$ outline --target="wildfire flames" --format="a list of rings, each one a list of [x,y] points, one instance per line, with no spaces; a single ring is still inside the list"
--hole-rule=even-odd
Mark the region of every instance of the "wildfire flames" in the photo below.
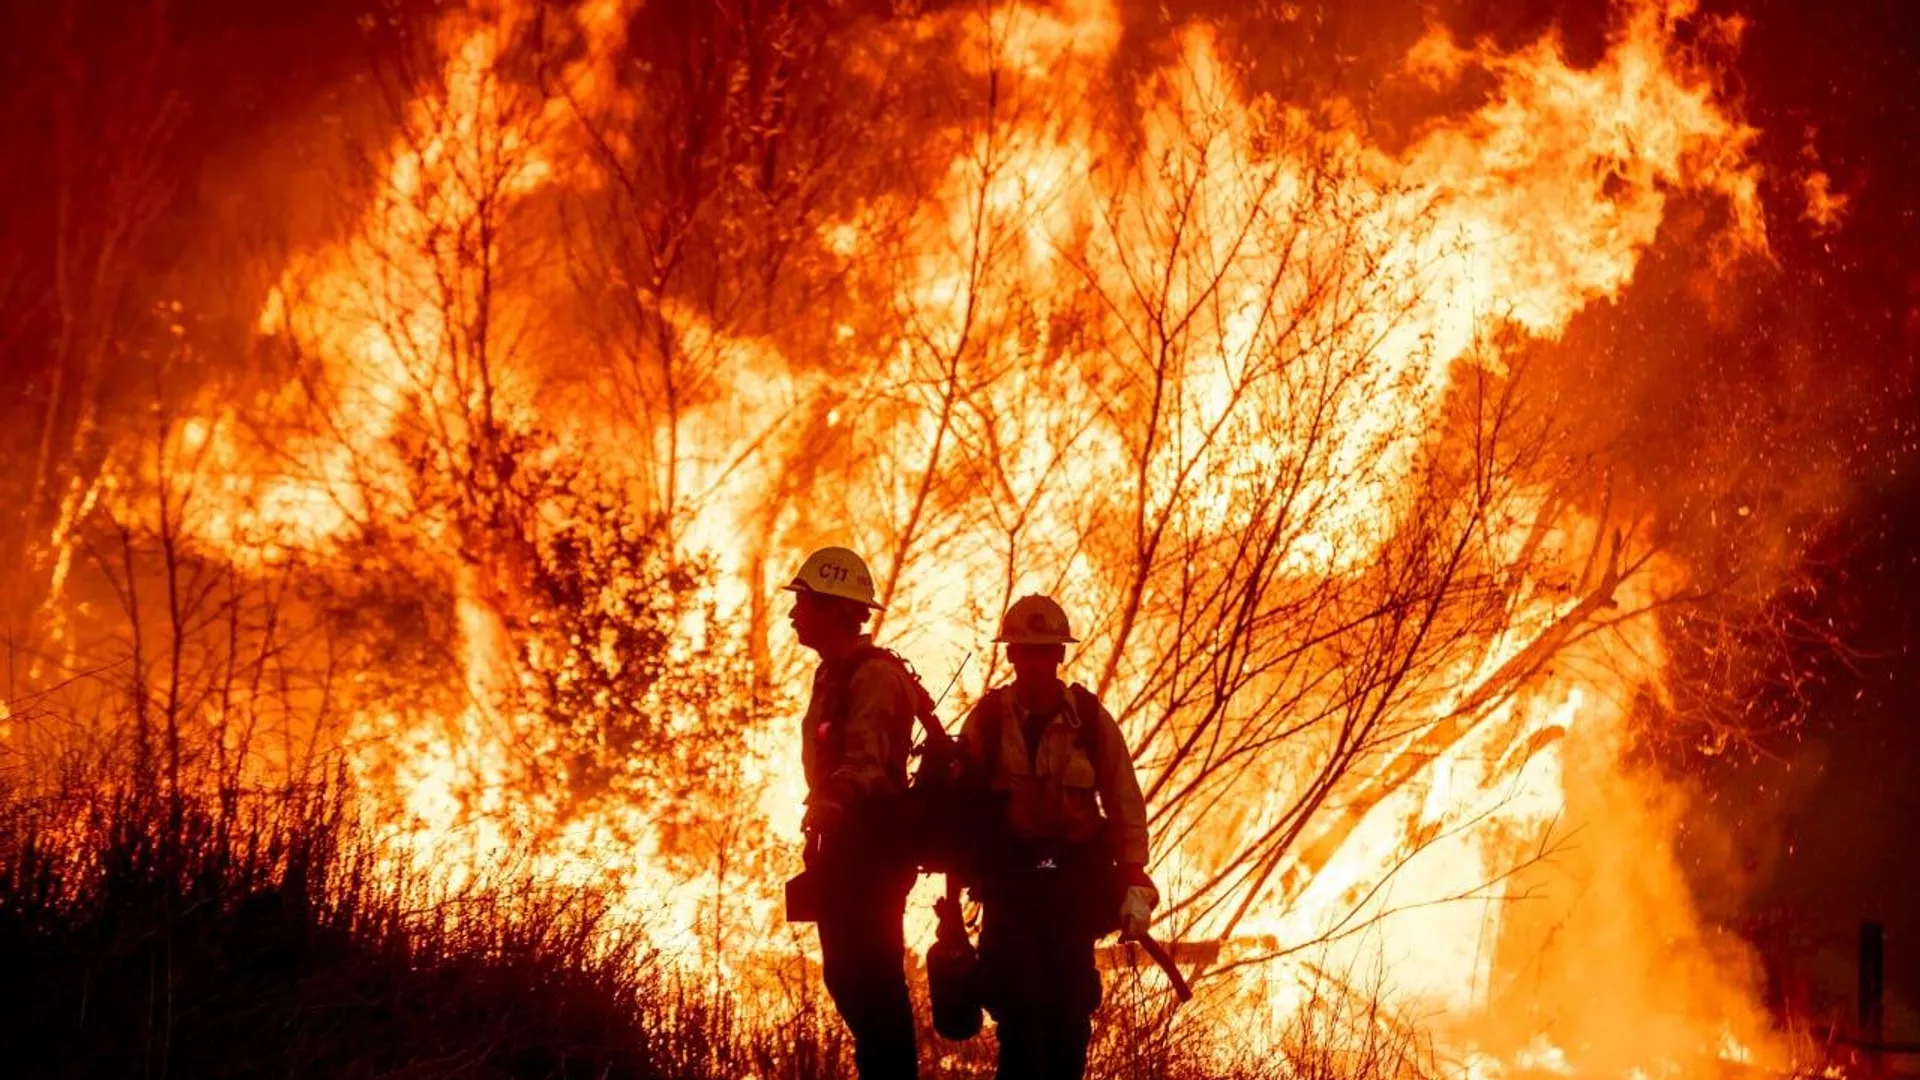
[[[324,730],[387,830],[394,860],[486,875],[507,857],[560,882],[605,887],[668,953],[743,986],[812,946],[782,923],[774,896],[795,855],[801,782],[795,730],[805,666],[772,590],[812,545],[847,542],[874,562],[886,607],[877,635],[912,657],[952,718],[998,678],[989,631],[1008,599],[1032,590],[1060,597],[1085,641],[1068,664],[1122,719],[1150,795],[1164,937],[1221,944],[1201,983],[1241,1042],[1285,1025],[1324,975],[1382,986],[1468,1074],[1667,1075],[1720,1060],[1781,1061],[1745,955],[1703,925],[1672,851],[1681,798],[1625,763],[1636,710],[1663,699],[1668,647],[1653,609],[1688,586],[1692,569],[1657,545],[1648,508],[1622,504],[1530,377],[1575,317],[1620,295],[1678,206],[1692,209],[1703,264],[1723,267],[1767,253],[1748,129],[1723,95],[1712,57],[1736,47],[1740,26],[1671,1],[1621,6],[1599,59],[1575,65],[1553,35],[1513,52],[1431,30],[1394,77],[1429,114],[1393,123],[1344,100],[1268,89],[1198,22],[1142,60],[1106,2],[973,6],[850,24],[800,72],[747,66],[713,98],[649,99],[634,65],[646,11],[622,0],[590,0],[564,15],[504,3],[444,16],[351,229],[288,260],[256,325],[265,383],[208,390],[177,417],[154,455],[130,438],[110,477],[70,509],[110,503],[127,519],[170,515],[184,537],[264,582],[292,573],[434,582],[450,615],[440,683],[409,697],[377,694],[377,658],[344,673]],[[620,628],[645,615],[665,620],[644,665]],[[670,133],[727,121],[738,146]]]

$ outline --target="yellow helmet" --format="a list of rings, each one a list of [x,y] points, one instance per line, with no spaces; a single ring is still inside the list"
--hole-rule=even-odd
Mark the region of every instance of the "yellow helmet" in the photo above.
[[[1050,597],[1035,594],[1018,598],[1006,612],[996,642],[1008,644],[1056,644],[1075,643],[1078,639],[1072,636],[1067,617],[1061,606]]]
[[[875,610],[883,610],[876,600],[873,578],[865,562],[855,552],[843,547],[825,547],[809,555],[796,575],[784,588],[789,591],[813,593],[850,600]]]

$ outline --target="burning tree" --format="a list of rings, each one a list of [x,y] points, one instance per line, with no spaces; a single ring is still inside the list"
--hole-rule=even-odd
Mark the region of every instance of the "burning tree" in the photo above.
[[[1717,214],[1705,255],[1725,265],[1765,247],[1747,129],[1731,116],[1701,50],[1730,25],[1672,6],[1623,8],[1604,56],[1582,69],[1550,39],[1511,54],[1429,33],[1398,77],[1443,90],[1475,77],[1490,89],[1473,107],[1434,116],[1391,149],[1370,139],[1356,103],[1314,91],[1255,93],[1199,21],[1123,63],[1123,25],[1108,5],[985,5],[887,19],[846,5],[705,5],[493,7],[444,15],[430,43],[396,42],[389,114],[349,233],[280,266],[254,345],[262,376],[208,383],[139,454],[124,453],[103,509],[253,587],[294,576],[311,592],[380,569],[329,613],[354,670],[332,734],[369,803],[396,811],[395,849],[411,855],[531,846],[544,872],[605,888],[697,958],[744,972],[770,925],[798,783],[778,691],[797,666],[769,607],[769,586],[815,541],[844,538],[874,556],[888,610],[881,628],[933,673],[954,669],[1018,592],[1054,593],[1085,628],[1075,669],[1116,711],[1144,772],[1173,932],[1223,943],[1213,983],[1287,1016],[1305,992],[1282,960],[1390,957],[1396,994],[1441,1002],[1460,1042],[1512,1060],[1536,1037],[1592,1043],[1660,1011],[1687,1019],[1654,1053],[1715,1052],[1761,1032],[1737,968],[1698,926],[1670,857],[1622,853],[1669,837],[1670,812],[1620,765],[1628,721],[1663,694],[1663,609],[1701,599],[1714,585],[1669,547],[1656,510],[1609,483],[1609,463],[1538,374],[1570,319],[1624,288],[1677,200]],[[1582,1007],[1553,1024],[1509,1003],[1554,998],[1582,967],[1648,959],[1622,1009]],[[1506,902],[1573,881],[1604,898],[1531,925]],[[393,628],[341,609],[418,613],[401,679],[374,645]],[[997,674],[991,658],[959,685],[975,695]]]

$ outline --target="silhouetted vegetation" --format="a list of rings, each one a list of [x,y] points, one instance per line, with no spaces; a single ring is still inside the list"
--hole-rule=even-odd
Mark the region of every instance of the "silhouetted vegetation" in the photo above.
[[[7,803],[0,825],[0,1029],[10,1075],[40,1077],[573,1077],[692,1078],[767,1074],[825,1076],[839,1052],[837,1035],[808,1009],[780,1029],[751,1034],[722,991],[680,975],[609,920],[592,892],[508,883],[449,889],[381,874],[367,830],[355,821],[339,783],[323,783],[221,806],[143,796],[130,787],[77,791],[56,800]]]
[[[135,783],[70,784],[62,795],[0,802],[0,1044],[7,1047],[8,1075],[41,1078],[124,1077],[699,1078],[753,1076],[799,1080],[850,1075],[844,1034],[816,987],[803,988],[797,1008],[782,1016],[746,1016],[724,986],[677,968],[611,915],[593,889],[547,887],[506,870],[495,880],[450,887],[385,867],[343,781],[336,780],[196,802]],[[1176,1014],[1154,976],[1111,975],[1090,1076],[1116,1078],[1402,1076],[1417,1072],[1413,1044],[1378,1026],[1353,1048],[1334,1036],[1258,1058],[1200,1040],[1198,1016]],[[927,1030],[922,1039],[923,1076],[983,1076],[991,1074],[991,1034],[962,1045],[940,1041]]]

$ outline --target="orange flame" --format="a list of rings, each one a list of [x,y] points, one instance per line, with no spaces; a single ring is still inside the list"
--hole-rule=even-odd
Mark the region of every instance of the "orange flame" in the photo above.
[[[1717,258],[1765,251],[1750,130],[1728,111],[1711,72],[1676,41],[1690,3],[1629,6],[1599,63],[1575,69],[1552,37],[1511,54],[1429,33],[1407,56],[1404,73],[1439,87],[1475,71],[1492,82],[1485,103],[1391,151],[1370,143],[1344,101],[1287,105],[1241,87],[1207,27],[1188,28],[1169,62],[1140,83],[1131,122],[1089,88],[1105,85],[1123,29],[1110,3],[1083,0],[1054,9],[1014,5],[871,30],[878,53],[957,41],[959,66],[995,87],[990,117],[926,134],[951,152],[924,193],[863,199],[813,232],[863,310],[833,327],[824,357],[797,355],[791,339],[735,328],[686,298],[645,296],[684,352],[712,359],[711,387],[674,419],[677,542],[719,562],[712,620],[689,618],[689,643],[745,635],[777,672],[797,669],[793,646],[766,634],[766,580],[818,539],[850,537],[875,556],[890,600],[886,629],[935,677],[981,651],[991,616],[1013,593],[1053,591],[1090,625],[1076,670],[1122,708],[1147,778],[1180,786],[1179,713],[1155,668],[1181,649],[1183,575],[1222,563],[1216,540],[1260,525],[1273,476],[1298,474],[1275,577],[1302,596],[1350,597],[1392,560],[1462,389],[1481,373],[1508,374],[1500,334],[1552,342],[1578,313],[1622,293],[1676,199],[1709,200],[1726,210]],[[478,274],[508,257],[504,236],[552,226],[537,207],[551,190],[598,190],[607,178],[582,160],[583,124],[645,108],[614,77],[629,5],[605,0],[578,12],[579,51],[548,95],[500,74],[524,12],[447,19],[442,77],[410,105],[382,184],[351,237],[290,265],[259,323],[321,360],[328,411],[352,424],[289,433],[268,470],[224,410],[210,407],[177,435],[217,483],[191,528],[239,558],[292,550],[326,558],[359,521],[403,522],[456,595],[466,708],[454,716],[372,711],[349,734],[370,802],[392,806],[395,856],[470,869],[532,844],[539,873],[608,890],[690,962],[743,973],[778,922],[772,895],[802,786],[783,714],[742,735],[741,814],[768,827],[742,870],[673,868],[650,807],[601,801],[583,812],[527,785],[514,755],[543,749],[537,719],[514,713],[512,575],[455,510],[415,502],[410,468],[460,469],[492,430],[551,430],[544,453],[587,461],[625,491],[647,488],[629,447],[654,439],[550,388],[541,354],[569,347],[542,318],[564,284],[534,262],[510,289]],[[1523,568],[1500,586],[1498,628],[1436,658],[1396,735],[1381,737],[1277,863],[1232,903],[1173,917],[1189,936],[1226,935],[1246,955],[1323,940],[1313,951],[1242,967],[1219,987],[1279,1025],[1304,1004],[1306,970],[1384,968],[1397,1001],[1429,1018],[1468,1074],[1646,1072],[1718,1056],[1775,1054],[1743,960],[1702,927],[1670,850],[1677,796],[1621,765],[1630,701],[1662,678],[1665,647],[1648,616],[1575,640],[1584,566],[1610,539],[1535,477],[1517,477],[1489,495],[1488,564]],[[1243,839],[1283,822],[1331,734],[1315,726],[1165,819],[1157,872],[1174,898],[1216,874]],[[1251,723],[1261,694],[1296,693],[1305,712],[1335,708],[1338,670],[1324,687],[1253,678],[1224,707],[1229,722]],[[1643,609],[1684,580],[1684,568],[1650,558],[1608,590],[1614,606]],[[1165,546],[1145,554],[1146,521],[1162,523]],[[991,665],[976,664],[960,694],[978,694]],[[276,410],[312,409],[292,388]],[[811,476],[804,496],[779,478]]]

